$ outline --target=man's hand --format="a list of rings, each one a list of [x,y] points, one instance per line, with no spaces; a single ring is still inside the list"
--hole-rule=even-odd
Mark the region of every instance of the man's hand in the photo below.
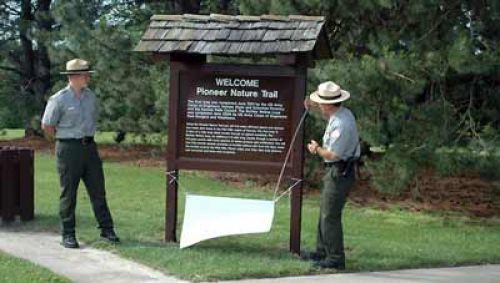
[[[312,101],[311,101],[309,97],[306,97],[304,101],[304,106],[306,110],[310,110],[309,109],[316,106],[316,103]]]
[[[316,154],[321,157],[325,159],[325,160],[334,161],[340,160],[340,157],[334,152],[324,148],[319,145],[315,140],[311,140],[311,141],[307,146],[308,149],[311,154]]]
[[[311,141],[307,146],[308,149],[311,154],[317,154],[317,150],[319,146],[318,142],[314,141],[316,140],[311,140]]]
[[[54,139],[56,131],[56,127],[54,126],[47,125],[42,123],[42,128],[44,131],[46,138],[51,141]]]

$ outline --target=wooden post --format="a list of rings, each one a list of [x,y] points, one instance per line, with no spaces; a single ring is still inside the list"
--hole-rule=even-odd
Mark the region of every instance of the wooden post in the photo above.
[[[0,179],[1,209],[1,217],[4,222],[10,222],[14,221],[15,215],[16,198],[15,189],[15,181],[13,177],[17,174],[15,174],[16,166],[14,166],[15,152],[12,150],[3,150],[0,154],[0,163],[2,168],[1,173]]]
[[[206,62],[206,55],[192,54],[179,54],[173,53],[166,57],[170,63],[169,115],[168,130],[169,134],[168,138],[167,157],[167,165],[166,180],[167,180],[166,205],[165,242],[177,242],[176,232],[178,209],[178,167],[176,162],[178,150],[177,146],[178,128],[177,118],[180,114],[178,113],[179,97],[179,89],[180,71],[183,64],[202,64]]]
[[[26,221],[34,219],[34,156],[33,150],[27,149],[19,149],[19,195],[20,217],[22,221]]]
[[[303,181],[291,190],[290,235],[289,251],[295,254],[300,254],[301,238],[301,217]],[[300,128],[293,148],[294,148],[292,156],[293,171],[291,175],[298,180],[303,180],[304,176],[303,172],[304,160],[303,148],[304,146],[304,125]],[[301,61],[296,59],[297,64],[295,66],[297,74],[295,79],[294,98],[294,105],[293,109],[303,109],[303,101],[306,90],[306,83],[307,67],[299,63]],[[301,117],[302,111],[296,111],[294,117],[293,125],[298,125]]]
[[[178,186],[177,182],[178,174],[178,170],[171,168],[167,165],[166,179],[167,181],[166,206],[166,214],[165,237],[165,241],[170,242],[177,242],[176,233],[177,220],[178,192]]]
[[[307,67],[312,65],[313,63],[309,56],[305,55],[292,54],[276,55],[277,61],[282,65],[286,65],[294,67],[296,72],[296,76],[294,90],[294,104],[293,109],[303,109],[303,102],[306,91],[306,87]],[[303,181],[291,190],[290,236],[289,249],[291,253],[300,254],[301,228],[302,191],[303,185]],[[304,125],[302,125],[295,142],[292,157],[293,169],[291,173],[292,177],[298,180],[303,180],[304,176],[303,172],[304,160],[303,148],[304,146]],[[293,121],[293,125],[298,125],[301,117],[302,111],[295,111],[295,115]]]
[[[168,138],[166,178],[167,183],[166,188],[166,210],[165,241],[170,242],[177,242],[176,234],[177,216],[178,192],[178,183],[177,185],[178,171],[175,165],[177,150],[177,119],[172,118],[177,117],[179,81],[179,72],[177,63],[170,59],[170,77],[169,110],[169,115],[168,130],[169,134]]]

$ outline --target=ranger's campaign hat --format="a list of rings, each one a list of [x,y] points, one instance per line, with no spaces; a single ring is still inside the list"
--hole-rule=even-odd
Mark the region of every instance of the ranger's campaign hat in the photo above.
[[[68,61],[66,64],[66,71],[59,73],[62,74],[68,75],[73,74],[89,73],[93,73],[96,72],[92,70],[91,71],[89,62],[88,62],[79,58]]]
[[[317,90],[310,95],[310,100],[317,103],[324,104],[333,104],[341,102],[346,100],[350,98],[350,93],[347,91],[341,89],[338,85],[331,81],[327,81],[320,84]]]

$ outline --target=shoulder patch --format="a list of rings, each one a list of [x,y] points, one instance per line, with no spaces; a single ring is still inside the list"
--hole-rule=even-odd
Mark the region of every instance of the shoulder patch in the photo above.
[[[330,133],[330,139],[331,137],[334,141],[335,140],[340,137],[341,133],[340,129],[336,129]]]

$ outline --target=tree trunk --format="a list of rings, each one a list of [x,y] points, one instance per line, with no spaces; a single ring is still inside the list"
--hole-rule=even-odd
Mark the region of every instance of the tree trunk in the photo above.
[[[34,54],[32,41],[31,36],[31,24],[33,20],[32,9],[31,5],[30,0],[23,0],[21,8],[21,19],[19,28],[20,36],[21,47],[22,53],[20,63],[21,61],[21,70],[23,81],[22,89],[29,92],[32,90],[32,81],[34,77]]]
[[[199,13],[200,8],[201,0],[173,0],[174,4],[174,10],[176,14],[182,14],[186,13],[191,14],[195,14]]]
[[[30,135],[33,131],[31,125],[31,110],[29,106],[33,106],[34,94],[34,88],[33,88],[35,76],[35,54],[34,54],[31,30],[31,26],[33,19],[31,0],[22,0],[21,7],[21,18],[19,28],[21,47],[20,63],[21,77],[21,87],[20,92],[23,112],[22,114],[24,122],[26,135]]]
[[[35,87],[36,104],[38,108],[36,113],[40,113],[43,109],[45,104],[44,99],[50,90],[52,86],[51,76],[50,71],[51,67],[51,63],[48,51],[48,47],[51,44],[50,35],[52,31],[52,26],[53,20],[50,13],[50,8],[51,0],[38,0],[38,11],[36,15],[37,24],[40,34],[37,43],[38,47],[37,54],[37,66],[36,73],[37,77]]]
[[[21,8],[21,22],[19,27],[21,44],[21,81],[21,97],[25,132],[25,136],[42,135],[40,127],[40,120],[45,104],[45,96],[50,90],[52,86],[50,72],[51,64],[47,46],[50,44],[50,34],[52,30],[52,19],[50,13],[50,8],[51,0],[39,0],[37,4],[38,8],[35,16],[33,13],[33,8],[30,0],[23,0]],[[37,28],[36,43],[33,33],[33,28],[35,24]]]
[[[219,12],[223,14],[230,14],[229,7],[231,0],[220,0],[219,5]]]

